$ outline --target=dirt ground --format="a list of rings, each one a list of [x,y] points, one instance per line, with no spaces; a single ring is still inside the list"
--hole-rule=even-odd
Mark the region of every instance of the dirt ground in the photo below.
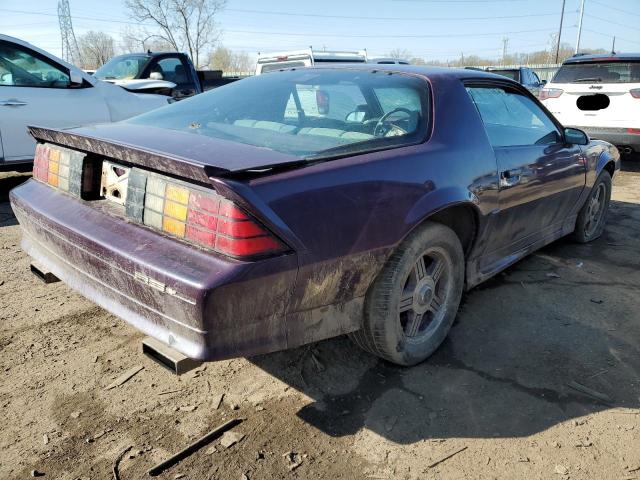
[[[131,445],[119,466],[121,479],[147,478],[146,470],[230,418],[245,419],[235,430],[246,437],[229,448],[207,446],[157,477],[163,479],[430,479],[441,478],[640,479],[640,161],[627,161],[615,182],[608,226],[602,238],[590,245],[577,245],[561,239],[468,293],[449,338],[429,361],[410,369],[396,367],[361,352],[343,337],[295,350],[254,358],[212,362],[178,378],[140,354],[142,335],[60,283],[44,285],[29,273],[29,258],[21,251],[19,229],[7,201],[7,192],[27,176],[2,173],[0,184],[0,479],[26,479],[34,469],[53,479],[109,479],[118,454]],[[120,387],[104,390],[121,373],[137,365],[145,368]],[[225,394],[221,405],[216,409],[218,395]]]

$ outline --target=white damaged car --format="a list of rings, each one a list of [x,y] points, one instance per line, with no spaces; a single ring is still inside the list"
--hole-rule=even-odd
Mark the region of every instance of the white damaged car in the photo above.
[[[27,130],[28,125],[62,128],[89,124],[114,122],[134,116],[168,104],[168,96],[131,93],[118,86],[98,80],[80,69],[28,43],[15,38],[0,34],[0,170],[13,170],[33,161],[35,145]]]

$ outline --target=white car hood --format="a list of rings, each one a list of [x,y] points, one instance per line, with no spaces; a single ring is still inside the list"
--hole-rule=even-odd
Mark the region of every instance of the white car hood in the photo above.
[[[164,88],[171,89],[176,87],[175,83],[163,80],[143,79],[123,79],[121,80],[103,80],[106,82],[114,84],[122,87],[128,90],[132,91],[136,90],[159,89]]]
[[[97,81],[94,86],[104,98],[109,109],[111,117],[111,121],[116,122],[169,104],[169,97],[164,95],[133,93],[111,83],[102,81]]]

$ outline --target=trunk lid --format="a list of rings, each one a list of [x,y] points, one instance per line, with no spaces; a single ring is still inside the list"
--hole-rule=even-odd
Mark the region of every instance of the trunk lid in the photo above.
[[[300,158],[268,149],[191,133],[138,125],[117,123],[62,130],[32,126],[28,128],[32,136],[39,140],[105,156],[131,164],[205,183],[213,176],[223,176],[229,173],[255,169],[264,169],[272,167],[303,162]]]

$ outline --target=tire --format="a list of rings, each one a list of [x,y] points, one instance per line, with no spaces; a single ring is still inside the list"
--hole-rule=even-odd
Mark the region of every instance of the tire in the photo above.
[[[349,335],[359,347],[390,362],[409,367],[421,362],[433,354],[446,337],[456,316],[463,290],[465,265],[463,249],[457,236],[450,228],[437,223],[425,222],[404,241],[389,258],[378,276],[368,290],[365,300],[363,324],[362,329]]]
[[[606,222],[606,218],[611,196],[612,186],[612,181],[611,176],[608,171],[603,170],[598,177],[588,197],[579,212],[577,217],[575,229],[572,236],[574,240],[580,243],[588,243],[600,237],[603,232]]]

